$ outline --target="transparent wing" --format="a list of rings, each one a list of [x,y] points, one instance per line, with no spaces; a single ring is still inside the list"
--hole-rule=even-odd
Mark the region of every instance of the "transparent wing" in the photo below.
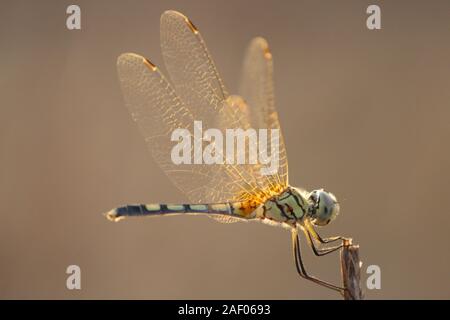
[[[232,217],[225,215],[210,215],[209,217],[217,221],[218,222],[226,224],[232,223],[243,222],[247,222],[247,220],[239,218]]]
[[[288,186],[288,164],[286,151],[283,137],[281,131],[278,114],[275,107],[274,98],[273,67],[273,59],[266,40],[258,36],[252,40],[248,47],[244,60],[241,78],[240,93],[244,98],[249,106],[248,117],[249,121],[254,128],[280,129],[279,146],[279,167],[278,174],[269,177],[269,184],[277,183],[284,186]]]
[[[250,125],[248,117],[243,112],[235,96],[228,96],[226,90],[203,40],[199,32],[189,19],[177,12],[167,11],[161,16],[161,45],[164,61],[177,94],[195,120],[202,121],[203,128],[219,128],[223,133],[227,129],[248,129]],[[196,188],[192,188],[192,177],[183,182],[178,178],[178,185],[189,197],[194,202],[251,201],[262,203],[269,197],[280,192],[285,186],[261,175],[259,164],[226,164],[199,166],[198,170],[209,181]]]
[[[166,11],[161,17],[160,29],[161,45],[162,52],[165,64],[168,70],[170,78],[174,86],[177,93],[183,102],[191,108],[194,115],[197,119],[208,119],[211,113],[222,113],[223,103],[227,98],[228,94],[202,38],[199,32],[190,20],[179,12],[173,11]]]
[[[187,128],[192,134],[194,118],[191,112],[177,95],[170,84],[151,62],[136,54],[127,53],[120,56],[117,63],[119,77],[124,95],[125,101],[134,121],[136,121],[155,160],[174,183],[178,187],[189,197],[192,202],[218,202],[251,200],[256,202],[262,197],[256,183],[244,167],[236,165],[196,165],[182,164],[176,165],[172,162],[171,155],[172,148],[175,143],[171,139],[171,135],[174,130],[180,128]],[[223,114],[228,110],[228,104],[224,101]]]
[[[170,140],[171,132],[177,128],[191,128],[193,121],[193,116],[178,97],[172,87],[156,67],[143,57],[132,53],[124,53],[117,60],[118,73],[126,105],[130,112],[133,119],[137,124],[152,154],[156,161],[177,186],[182,185],[183,175],[192,177],[192,184],[194,188],[196,183],[206,183],[207,179],[200,172],[188,165],[175,166],[171,161],[171,148],[173,144]]]

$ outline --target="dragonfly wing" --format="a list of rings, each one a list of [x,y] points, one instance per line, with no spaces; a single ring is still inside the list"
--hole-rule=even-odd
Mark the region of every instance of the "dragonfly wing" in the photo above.
[[[225,215],[212,215],[208,217],[210,217],[218,222],[223,223],[230,223],[243,222],[247,221],[247,220],[239,218],[232,217]]]
[[[228,95],[199,32],[187,18],[175,11],[168,11],[161,16],[161,42],[164,59],[175,89],[153,64],[141,56],[134,54],[122,54],[118,60],[118,72],[126,103],[134,121],[136,121],[155,160],[178,188],[186,194],[192,203],[213,203],[233,201],[247,202],[252,208],[278,193],[287,186],[287,182],[260,174],[260,164],[240,164],[225,162],[221,164],[175,164],[171,156],[175,143],[171,138],[175,129],[186,129],[192,142],[194,129],[194,120],[201,121],[204,129],[215,128],[221,130],[239,128],[244,130],[250,127],[250,118],[247,112],[248,108],[241,97]],[[216,152],[223,156],[224,145],[219,147],[219,143],[215,140],[209,144],[217,147]],[[193,143],[187,147],[193,156],[194,148]]]
[[[119,77],[126,104],[134,120],[137,124],[155,160],[174,183],[181,190],[195,203],[205,203],[250,200],[257,201],[257,185],[255,180],[247,170],[238,165],[214,164],[210,165],[202,164],[174,164],[171,157],[171,152],[175,142],[171,141],[172,132],[176,129],[183,128],[188,129],[192,134],[194,117],[191,111],[178,96],[171,85],[154,65],[143,57],[136,54],[128,53],[120,56],[117,63]],[[230,108],[227,103],[223,102],[221,111],[225,114]],[[193,153],[192,146],[190,152]]]
[[[235,96],[229,96],[203,39],[199,31],[187,17],[175,11],[166,11],[161,18],[161,45],[164,61],[177,94],[191,112],[195,120],[201,120],[204,128],[219,128],[223,133],[227,129],[235,129],[240,128],[245,130],[251,126],[247,117],[238,106]],[[269,197],[279,192],[280,186],[270,188],[266,188],[268,184],[263,182],[267,178],[261,178],[258,165],[250,164],[229,164],[225,163],[221,165],[208,165],[207,174],[211,179],[211,183],[201,188],[189,191],[188,195],[192,201],[209,201],[252,200],[262,203]],[[212,192],[208,189],[212,187],[216,190]]]
[[[274,98],[273,67],[273,59],[267,41],[261,37],[257,37],[252,40],[247,49],[243,65],[243,69],[241,77],[240,93],[249,105],[249,110],[248,114],[249,120],[253,127],[257,128],[278,129],[280,134],[279,141],[279,166],[278,173],[274,176],[270,176],[271,183],[278,183],[284,186],[288,186],[288,164],[286,151],[283,137],[281,132],[278,114],[275,107]]]
[[[189,19],[180,13],[175,11],[166,11],[161,17],[161,28],[160,33],[162,54],[171,79],[177,93],[186,105],[190,106],[196,119],[203,119],[215,111],[221,112],[223,101],[227,100],[228,94],[200,33]]]
[[[192,178],[192,188],[197,184],[205,183],[209,180],[194,167],[186,165],[174,165],[170,157],[173,144],[170,139],[172,131],[178,128],[191,128],[193,121],[193,116],[178,97],[170,84],[160,72],[150,61],[139,55],[131,53],[124,53],[117,60],[118,73],[126,105],[133,119],[137,124],[152,154],[156,161],[177,186],[183,187],[185,177]]]

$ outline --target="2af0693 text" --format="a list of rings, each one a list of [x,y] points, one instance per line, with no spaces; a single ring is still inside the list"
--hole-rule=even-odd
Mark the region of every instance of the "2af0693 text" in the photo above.
[[[231,305],[224,304],[220,307],[206,306],[193,306],[188,304],[179,307],[178,314],[181,315],[201,315],[207,318],[214,314],[229,315],[270,315],[271,311],[270,305],[266,304],[265,305],[235,304],[229,304]]]
[[[222,305],[222,314],[225,315],[262,315],[266,314],[266,315],[270,314],[270,305],[251,305],[239,304],[235,305],[231,304],[233,305]]]

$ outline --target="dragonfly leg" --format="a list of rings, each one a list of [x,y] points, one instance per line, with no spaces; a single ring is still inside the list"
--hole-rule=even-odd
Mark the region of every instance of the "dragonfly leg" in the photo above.
[[[309,275],[306,270],[302,261],[301,253],[300,242],[297,230],[292,230],[292,237],[293,253],[297,271],[301,277],[328,288],[339,292],[342,294],[345,289],[334,285],[314,277]]]
[[[312,224],[307,221],[305,221],[305,226],[308,232],[314,239],[323,244],[332,243],[330,242],[340,241],[338,240],[345,242],[350,240],[350,239],[345,237],[339,236],[324,238],[321,237],[317,232],[312,225]]]
[[[314,240],[310,232],[306,229],[302,228],[308,241],[308,243],[312,249],[312,250],[316,256],[323,256],[331,253],[338,250],[344,246],[344,242],[339,245],[325,248],[317,248]]]

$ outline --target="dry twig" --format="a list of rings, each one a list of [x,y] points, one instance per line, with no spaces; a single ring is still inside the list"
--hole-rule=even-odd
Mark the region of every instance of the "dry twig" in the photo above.
[[[343,285],[346,289],[344,293],[344,300],[363,300],[363,293],[361,289],[360,279],[361,267],[361,262],[359,256],[359,246],[352,244],[351,240],[349,240],[344,243],[344,247],[341,251],[341,271],[342,275]]]

